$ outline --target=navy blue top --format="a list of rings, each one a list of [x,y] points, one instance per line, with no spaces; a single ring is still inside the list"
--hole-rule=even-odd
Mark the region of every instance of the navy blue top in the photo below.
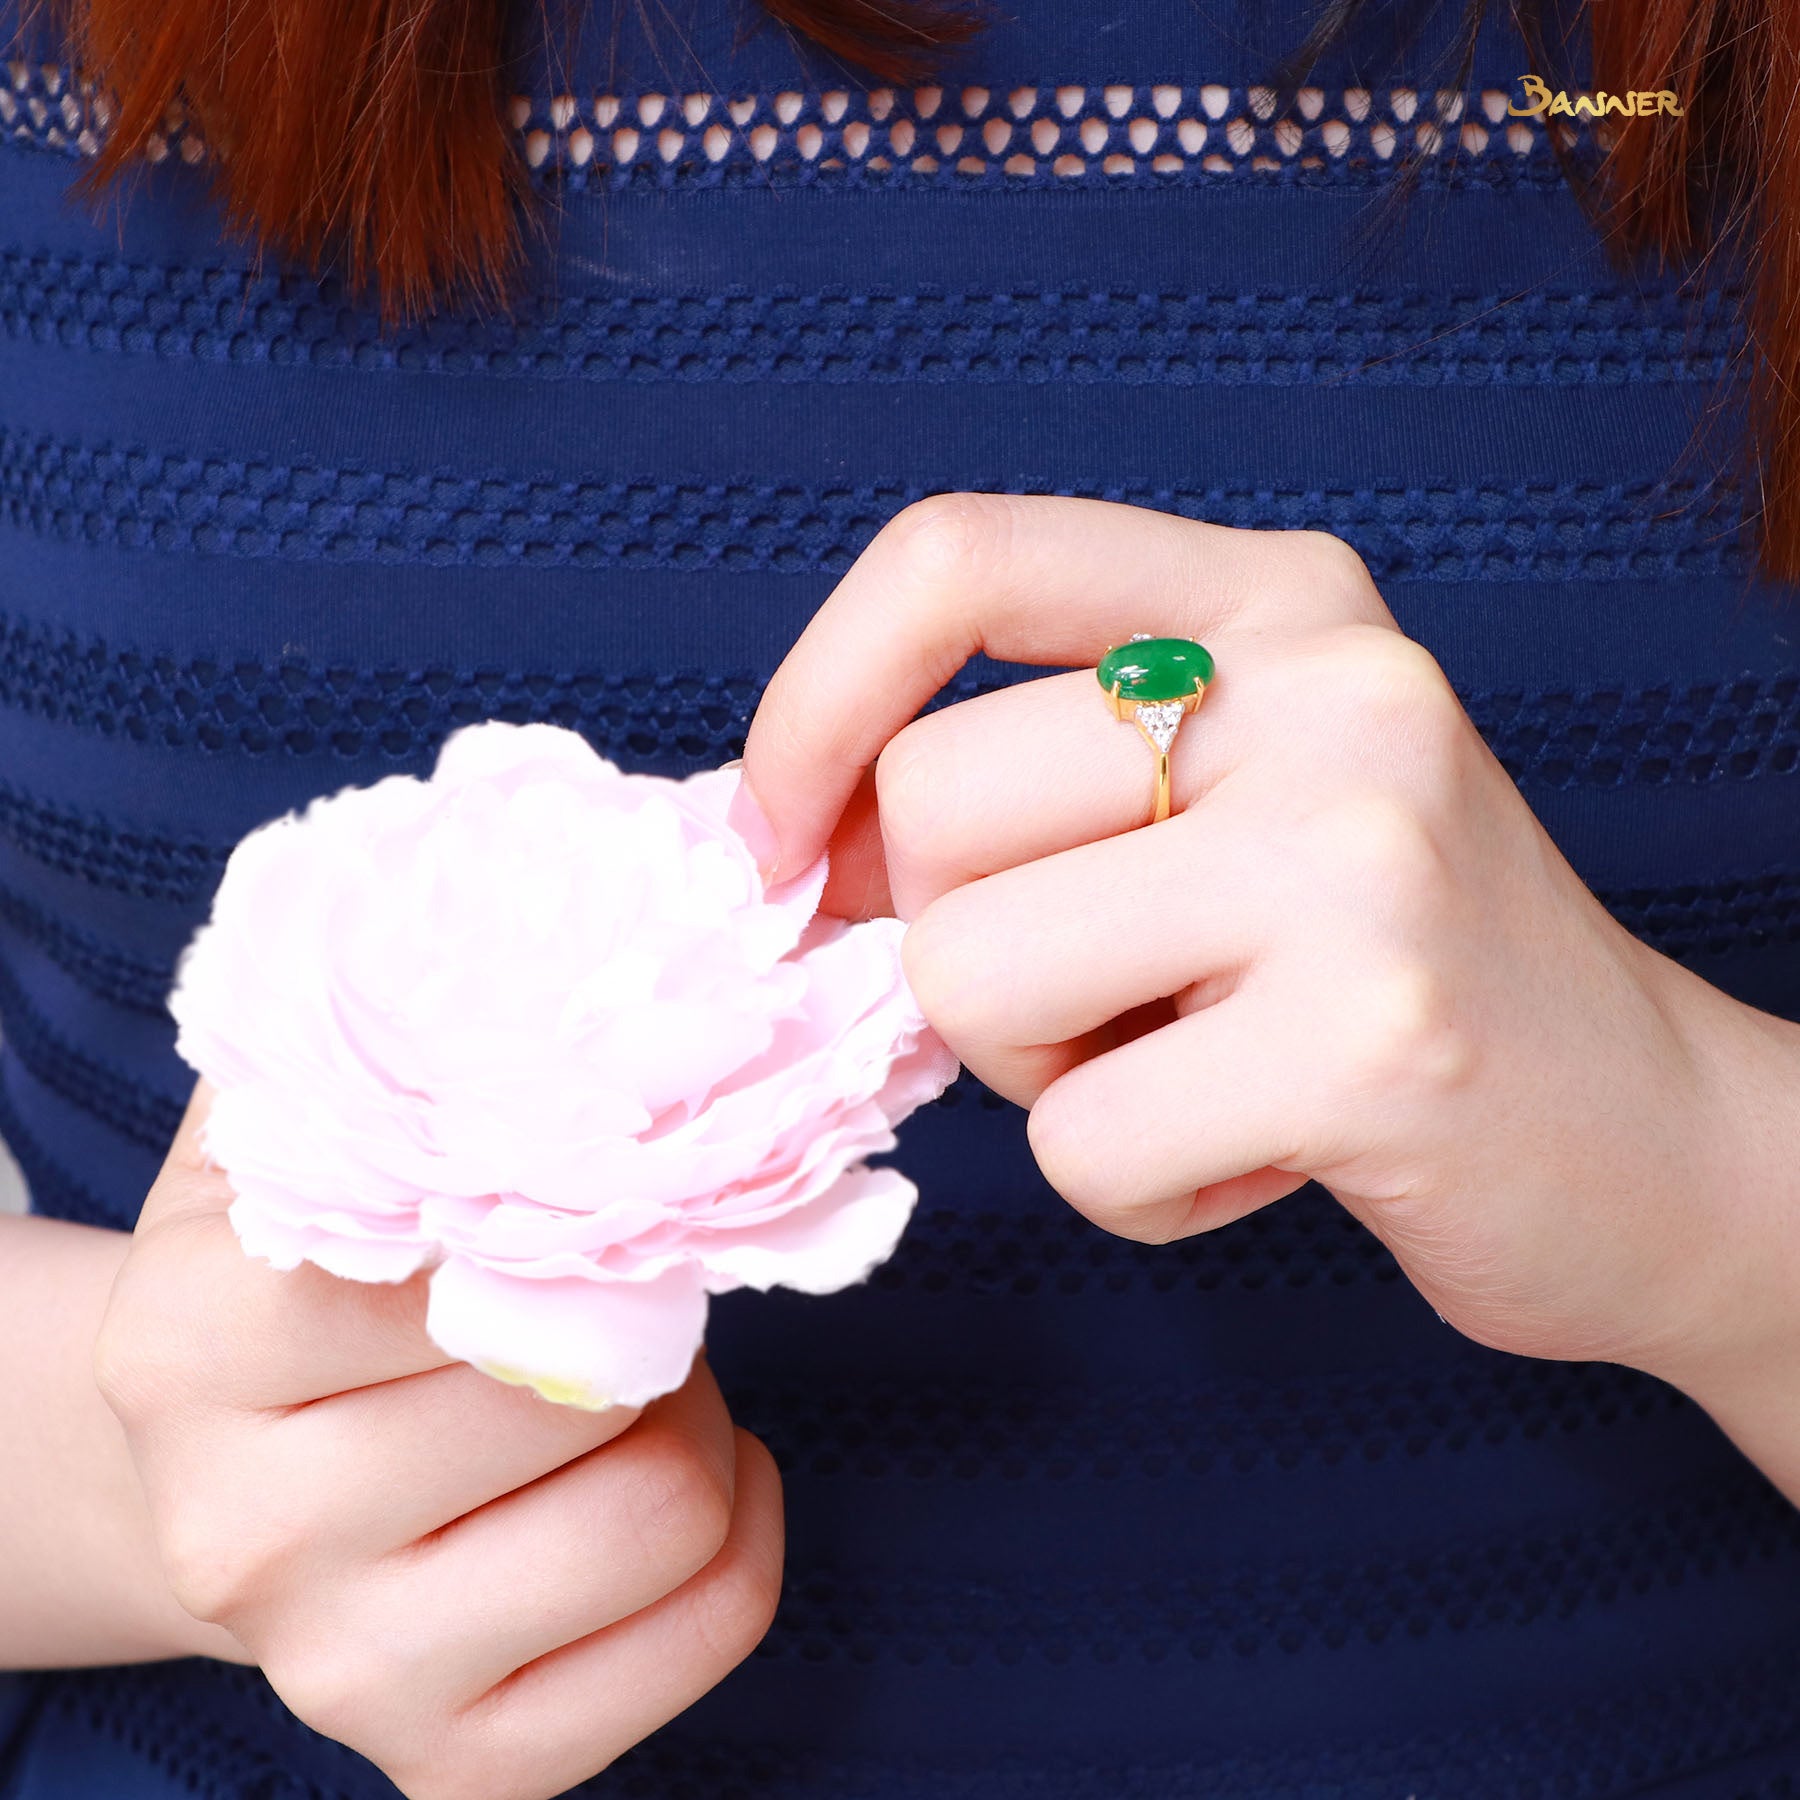
[[[590,25],[570,75],[522,54],[514,119],[545,208],[529,300],[510,324],[456,316],[387,336],[330,281],[254,270],[204,200],[205,144],[177,125],[118,228],[64,196],[102,121],[49,49],[0,80],[0,1120],[44,1214],[129,1227],[189,1090],[162,1004],[176,957],[242,832],[319,792],[429,765],[453,725],[487,715],[568,723],[625,765],[678,773],[736,755],[763,681],[859,547],[909,498],[964,487],[1099,495],[1241,526],[1330,528],[1362,551],[1401,624],[1434,651],[1544,824],[1619,920],[1744,999],[1800,1017],[1800,609],[1753,576],[1742,475],[1694,429],[1744,345],[1729,267],[1702,293],[1610,266],[1537,125],[1504,116],[1527,58],[1496,25],[1465,89],[1439,95],[1456,0],[1396,51],[1388,9],[1288,107],[1255,85],[1303,14],[1258,0],[1021,0],[935,91],[875,92],[722,0],[679,0]],[[1637,1372],[1493,1353],[1439,1322],[1378,1243],[1315,1186],[1214,1234],[1159,1248],[1111,1240],[1068,1211],[1036,1174],[1018,1113],[966,1079],[908,1127],[901,1156],[924,1196],[900,1253],[865,1286],[834,1297],[733,1295],[715,1309],[712,1359],[738,1418],[770,1443],[787,1478],[791,1554],[780,1618],[756,1655],[583,1793],[654,1800],[1407,1800],[1779,1800],[1800,1793],[1800,1517],[1689,1401]],[[257,1671],[193,1660],[0,1679],[0,1792],[7,1800],[360,1799],[394,1792],[365,1761],[293,1721]],[[1400,155],[1418,150],[1423,177],[1389,212]],[[1029,673],[979,665],[955,692]]]

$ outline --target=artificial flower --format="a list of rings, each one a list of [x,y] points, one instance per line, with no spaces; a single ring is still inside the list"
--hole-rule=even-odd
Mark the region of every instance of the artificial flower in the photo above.
[[[182,955],[171,1000],[179,1054],[216,1089],[201,1141],[234,1190],[228,1216],[246,1251],[286,1270],[306,1260],[347,1279],[394,1282],[430,1267],[427,1332],[446,1353],[554,1399],[589,1407],[641,1404],[681,1384],[702,1341],[709,1295],[778,1284],[821,1295],[862,1280],[894,1250],[917,1196],[905,1175],[867,1160],[895,1147],[894,1126],[949,1085],[957,1063],[917,1009],[901,970],[899,921],[844,922],[819,914],[825,861],[770,889],[726,816],[740,776],[730,767],[679,780],[623,772],[567,729],[489,721],[450,737],[429,780],[397,775],[327,796],[253,831],[234,849],[207,922]]]

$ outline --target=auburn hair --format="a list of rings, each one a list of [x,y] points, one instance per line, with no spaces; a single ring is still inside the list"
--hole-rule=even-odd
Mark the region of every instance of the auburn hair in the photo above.
[[[511,0],[27,0],[51,16],[80,67],[106,84],[115,111],[86,183],[96,189],[138,165],[172,105],[179,105],[218,154],[208,158],[228,228],[315,270],[330,261],[353,293],[372,292],[389,322],[418,315],[452,299],[505,307],[522,260],[526,190],[505,115],[504,71],[514,23]],[[1762,568],[1781,581],[1800,579],[1800,132],[1790,120],[1800,87],[1800,7],[1791,0],[1578,0],[1572,23],[1585,31],[1595,90],[1674,89],[1684,110],[1611,129],[1598,168],[1567,166],[1621,259],[1649,254],[1703,274],[1707,257],[1730,241],[1742,250],[1749,285],[1744,457]],[[981,29],[980,0],[761,0],[767,14],[856,70],[896,84],[922,80]],[[1563,86],[1582,42],[1571,32],[1549,44],[1539,0],[1505,0],[1543,79]],[[1313,30],[1274,76],[1289,87],[1377,0],[1322,0]],[[1456,84],[1465,87],[1488,0],[1465,0]]]

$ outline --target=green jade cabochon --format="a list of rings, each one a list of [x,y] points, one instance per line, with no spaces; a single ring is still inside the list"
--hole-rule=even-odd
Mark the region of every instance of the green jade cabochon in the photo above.
[[[1097,667],[1097,677],[1102,688],[1110,694],[1116,681],[1121,699],[1151,702],[1179,700],[1194,692],[1196,680],[1204,685],[1213,679],[1214,663],[1211,654],[1197,642],[1173,637],[1153,637],[1125,643],[1108,651]]]

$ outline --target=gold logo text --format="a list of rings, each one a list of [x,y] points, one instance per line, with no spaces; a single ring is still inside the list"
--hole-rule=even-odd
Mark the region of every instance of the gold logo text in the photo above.
[[[1522,106],[1508,103],[1507,114],[1517,117],[1559,116],[1601,118],[1610,114],[1640,118],[1665,114],[1684,117],[1677,93],[1667,90],[1637,90],[1613,95],[1601,89],[1592,94],[1578,93],[1572,98],[1565,90],[1552,91],[1536,74],[1527,74],[1519,78],[1528,103]]]

